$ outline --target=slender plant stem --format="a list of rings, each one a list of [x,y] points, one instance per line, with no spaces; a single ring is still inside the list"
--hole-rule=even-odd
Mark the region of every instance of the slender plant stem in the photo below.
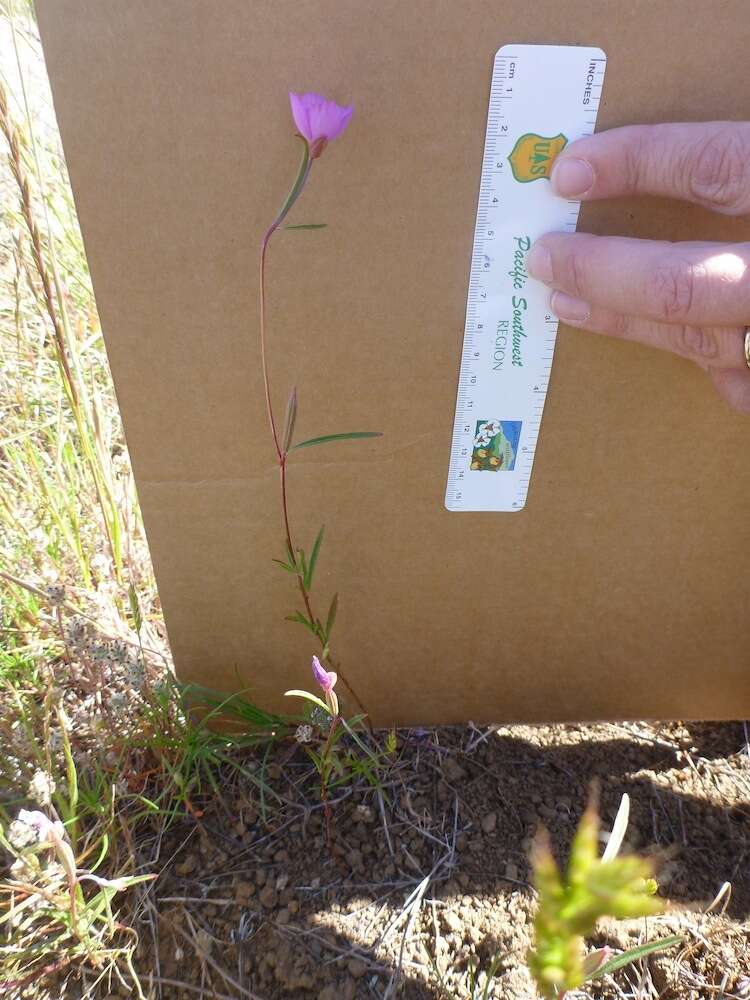
[[[281,454],[280,459],[280,474],[282,510],[286,536],[286,542],[290,555],[294,554],[294,549],[288,513],[286,474],[286,454]],[[324,660],[328,666],[336,670],[339,678],[342,682],[362,713],[367,714],[364,705],[346,677],[341,671],[340,665],[334,662],[329,654],[324,656]],[[310,621],[315,624],[317,620],[313,611],[310,594],[306,587],[302,576],[298,572],[297,576],[300,592]]]
[[[276,223],[265,234],[262,245],[260,259],[260,331],[262,368],[266,406],[271,431],[279,462],[283,464],[282,453],[278,437],[270,392],[269,375],[267,358],[266,337],[265,275],[266,267],[266,257],[268,244],[276,228]]]
[[[266,265],[267,251],[271,238],[281,225],[305,186],[312,166],[308,144],[304,140],[304,148],[297,177],[277,217],[269,227],[262,240],[260,258],[260,278],[259,287],[261,362],[267,415],[279,466],[281,502],[286,542],[289,556],[296,565],[295,551],[292,536],[288,510],[286,468],[287,454],[280,441],[272,401],[267,351]],[[367,714],[363,704],[339,666],[334,664],[327,649],[327,642],[318,634],[325,653],[324,658],[329,665],[336,668],[338,676],[362,713]],[[310,622],[317,632],[317,619],[313,611],[310,593],[299,569],[296,573],[301,596]]]
[[[58,628],[63,646],[63,658],[66,664],[70,665],[72,659],[66,637],[61,607],[57,605],[55,612]]]
[[[339,720],[339,715],[334,715],[331,720],[329,731],[321,758],[321,800],[323,804],[326,827],[326,835],[327,845],[330,853],[333,853],[332,841],[331,818],[331,808],[328,799],[328,779],[330,772],[328,768],[328,762],[333,739]]]

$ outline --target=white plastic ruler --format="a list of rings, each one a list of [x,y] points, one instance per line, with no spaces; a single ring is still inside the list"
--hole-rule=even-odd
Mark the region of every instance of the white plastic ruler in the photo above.
[[[606,64],[604,52],[599,48],[537,45],[505,45],[495,56],[473,249],[455,419],[445,504],[449,511],[518,511],[525,506],[551,370],[558,323],[549,310],[549,290],[526,274],[526,253],[537,237],[548,231],[575,230],[580,203],[553,196],[548,176],[554,158],[567,143],[594,132]]]

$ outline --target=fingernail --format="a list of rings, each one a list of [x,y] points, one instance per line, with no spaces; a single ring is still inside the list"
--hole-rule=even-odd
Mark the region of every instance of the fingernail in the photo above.
[[[545,283],[551,283],[553,279],[552,259],[549,249],[543,245],[537,243],[531,249],[526,258],[526,265],[528,273],[533,277]]]
[[[577,298],[571,296],[563,292],[556,291],[551,295],[550,305],[553,311],[558,318],[564,321],[574,323],[582,323],[588,320],[590,316],[590,308],[589,304]]]
[[[550,179],[554,193],[564,197],[570,197],[579,198],[583,196],[594,186],[594,172],[592,166],[587,161],[573,157],[563,157],[555,162],[553,166]]]

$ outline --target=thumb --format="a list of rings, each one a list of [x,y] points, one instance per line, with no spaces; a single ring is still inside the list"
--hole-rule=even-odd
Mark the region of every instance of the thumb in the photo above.
[[[724,214],[739,215],[750,213],[750,122],[711,122],[707,123],[680,123],[621,127],[580,139],[568,145],[555,161],[551,175],[552,188],[556,194],[567,198],[599,199],[634,194],[659,195],[696,203]]]

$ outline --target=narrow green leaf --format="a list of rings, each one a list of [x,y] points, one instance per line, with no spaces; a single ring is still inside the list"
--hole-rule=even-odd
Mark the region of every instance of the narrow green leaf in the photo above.
[[[325,641],[328,643],[330,636],[336,617],[338,605],[338,595],[336,592],[332,599],[327,618],[325,629]]]
[[[319,531],[313,546],[304,579],[305,587],[309,591],[312,584],[314,571],[323,537],[324,531],[324,524]]]
[[[365,713],[358,713],[347,720],[349,726],[353,729],[366,719],[367,717]]]
[[[90,873],[96,871],[106,856],[109,849],[109,838],[106,832],[103,834],[101,848],[97,860],[89,869]]]
[[[128,596],[131,613],[136,634],[140,635],[142,624],[142,616],[136,591],[132,583],[128,586]]]
[[[298,611],[292,615],[286,616],[285,620],[286,620],[301,624],[309,630],[317,637],[317,633],[314,624],[300,612]]]
[[[292,450],[335,441],[356,439],[371,438],[382,436],[382,432],[349,432],[345,433],[326,435],[303,441],[293,446]]]
[[[323,709],[330,715],[330,710],[325,702],[312,693],[297,689],[285,691],[284,696],[289,696],[300,697],[313,703],[317,706]]]
[[[295,225],[288,225],[284,226],[284,229],[289,230],[319,230],[327,227],[327,224],[299,224]]]
[[[615,957],[597,969],[588,979],[595,979],[618,970],[623,967],[654,953],[666,950],[682,943],[682,936],[675,935],[645,944],[626,951]]]
[[[291,444],[297,413],[297,394],[296,387],[294,387],[288,399],[282,441],[282,452],[287,453]]]
[[[306,557],[303,549],[298,549],[297,551],[298,555],[297,562],[298,571],[302,577],[303,583],[306,581],[308,573],[308,569]]]
[[[365,745],[351,726],[343,717],[340,717],[340,721],[343,727],[349,735],[368,758],[377,766],[379,762],[378,759],[374,753]]]
[[[160,808],[158,804],[147,798],[141,795],[142,796],[136,796],[136,801],[143,803],[153,812],[159,812]]]
[[[281,566],[284,570],[293,574],[296,574],[297,571],[295,566],[291,566],[282,560],[275,558],[271,560]]]

